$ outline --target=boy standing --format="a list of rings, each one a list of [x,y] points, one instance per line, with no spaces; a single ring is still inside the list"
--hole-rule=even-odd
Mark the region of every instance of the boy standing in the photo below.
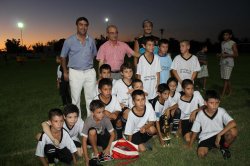
[[[157,54],[160,60],[161,69],[162,71],[160,73],[160,83],[166,83],[167,81],[170,76],[170,70],[172,62],[171,56],[168,52],[169,44],[167,39],[161,39],[159,42],[159,49],[158,54]]]
[[[56,159],[62,162],[67,164],[71,164],[73,160],[74,164],[76,164],[76,160],[74,155],[73,155],[77,150],[75,145],[73,141],[69,135],[68,132],[63,129],[63,122],[64,122],[63,118],[63,114],[61,110],[59,109],[51,109],[49,112],[49,121],[51,125],[50,131],[52,135],[55,139],[60,140],[60,142],[57,147],[55,146],[54,145],[52,141],[47,134],[43,133],[41,134],[37,147],[35,155],[39,157],[41,161],[44,166],[48,166],[50,164],[54,164]],[[48,161],[44,158],[47,157]]]
[[[90,104],[90,111],[93,113],[85,120],[85,124],[83,128],[82,134],[83,138],[82,139],[84,156],[85,160],[85,165],[88,166],[89,164],[89,158],[87,150],[87,144],[91,145],[93,149],[94,157],[92,158],[97,158],[98,160],[99,155],[97,146],[101,146],[103,150],[103,152],[105,156],[109,156],[110,154],[110,150],[111,144],[114,140],[115,139],[115,135],[113,127],[108,117],[105,116],[104,112],[105,106],[103,102],[99,100],[93,100]]]
[[[231,156],[229,149],[229,147],[237,137],[238,132],[236,127],[236,123],[227,112],[223,108],[219,107],[220,102],[220,98],[217,92],[213,90],[208,90],[210,91],[206,91],[205,104],[207,107],[198,113],[193,125],[192,130],[192,137],[190,142],[189,147],[191,147],[196,138],[197,135],[200,131],[199,138],[199,142],[197,152],[199,157],[203,158],[207,155],[209,150],[213,148],[219,148],[223,155],[224,159],[230,158]]]
[[[227,92],[229,96],[230,95],[232,91],[231,83],[230,81],[231,73],[233,69],[234,65],[234,58],[238,57],[238,52],[236,43],[232,40],[231,41],[232,35],[232,30],[228,29],[222,32],[223,38],[224,41],[221,44],[221,54],[219,54],[220,60],[220,65],[221,77],[224,81],[223,91],[222,92],[222,96],[224,96]]]
[[[129,113],[125,129],[125,134],[128,135],[128,140],[137,145],[139,145],[139,151],[144,152],[142,151],[146,151],[146,149],[144,143],[146,143],[156,132],[156,130],[154,126],[154,123],[156,119],[154,111],[151,105],[145,101],[145,95],[143,91],[141,90],[134,90],[132,94],[133,101],[135,106],[133,107]]]
[[[186,79],[191,79],[193,82],[199,70],[200,72],[200,65],[197,57],[192,55],[193,54],[189,53],[190,46],[190,42],[186,40],[184,40],[180,42],[180,48],[181,54],[175,57],[171,66],[172,72],[175,77],[178,81],[177,92],[182,91],[181,85],[183,80]]]
[[[145,51],[144,55],[141,55],[138,62],[137,68],[137,72],[138,78],[142,80],[145,89],[148,93],[148,98],[149,100],[155,98],[156,96],[156,91],[158,86],[160,82],[160,74],[161,70],[160,61],[158,57],[153,54],[154,46],[154,42],[153,38],[149,37],[146,37],[145,40],[144,45]]]

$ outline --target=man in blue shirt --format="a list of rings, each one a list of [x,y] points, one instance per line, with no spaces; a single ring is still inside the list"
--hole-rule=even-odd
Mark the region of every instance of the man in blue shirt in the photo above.
[[[89,106],[91,101],[95,95],[95,91],[96,77],[96,72],[93,66],[93,60],[97,53],[96,47],[94,39],[90,37],[87,33],[88,28],[89,24],[88,19],[81,17],[76,20],[77,33],[71,36],[65,40],[61,53],[62,64],[64,75],[64,79],[69,80],[70,86],[71,91],[72,103],[78,106],[80,111],[80,100],[82,87],[84,88],[85,102],[86,100],[87,115],[90,115]],[[79,116],[81,118],[81,110]],[[68,66],[67,63],[67,57],[68,59]]]

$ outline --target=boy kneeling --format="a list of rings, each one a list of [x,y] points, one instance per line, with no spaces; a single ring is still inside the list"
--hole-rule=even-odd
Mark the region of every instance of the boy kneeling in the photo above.
[[[87,144],[91,145],[94,153],[93,156],[94,159],[98,159],[99,155],[97,146],[101,146],[102,147],[104,156],[109,156],[110,154],[111,143],[114,141],[115,137],[114,129],[111,123],[109,118],[104,114],[104,110],[105,106],[103,102],[99,100],[93,100],[90,104],[90,110],[92,113],[85,121],[85,122],[82,133],[83,139],[82,138],[83,149],[85,160],[85,162],[86,166],[90,165],[89,164],[89,158],[87,150]]]
[[[41,134],[37,147],[35,155],[39,157],[41,161],[44,166],[47,166],[51,164],[54,164],[56,160],[67,164],[71,164],[73,160],[74,164],[76,164],[76,160],[74,154],[77,150],[77,149],[73,141],[67,131],[64,130],[63,127],[64,120],[62,111],[59,109],[51,109],[49,112],[49,121],[51,125],[50,131],[51,130],[52,135],[55,139],[60,140],[58,147],[54,146],[54,144],[47,134],[43,133]],[[45,155],[47,157],[47,161],[45,157]]]
[[[205,102],[206,108],[198,113],[196,118],[192,127],[192,137],[190,142],[189,147],[191,147],[196,138],[197,134],[201,130],[199,137],[198,152],[198,156],[202,158],[206,156],[207,155],[209,150],[216,147],[221,149],[220,150],[225,160],[226,159],[231,157],[231,155],[229,149],[229,147],[233,142],[236,138],[238,132],[236,127],[236,123],[230,116],[223,108],[219,107],[220,99],[220,98],[217,92],[213,90],[208,90],[207,92],[206,90]]]
[[[133,91],[132,96],[134,106],[130,112],[129,112],[127,121],[125,129],[125,134],[128,135],[128,140],[137,145],[139,145],[139,151],[144,152],[142,151],[146,151],[144,144],[145,143],[155,134],[156,134],[156,129],[154,126],[154,124],[156,120],[155,113],[150,103],[146,103],[145,97],[145,93],[141,90],[137,90]]]

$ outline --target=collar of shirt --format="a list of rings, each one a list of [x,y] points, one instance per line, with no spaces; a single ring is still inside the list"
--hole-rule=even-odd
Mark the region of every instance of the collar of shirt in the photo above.
[[[120,44],[121,43],[117,40],[115,44],[113,42],[109,40],[108,42],[110,46],[119,46]]]
[[[85,39],[87,42],[89,39],[89,35],[87,33]],[[81,42],[78,37],[76,33],[75,36],[77,41],[78,40],[81,44]]]

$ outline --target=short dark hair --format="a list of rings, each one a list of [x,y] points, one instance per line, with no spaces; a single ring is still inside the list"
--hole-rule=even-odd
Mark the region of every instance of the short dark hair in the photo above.
[[[189,85],[194,85],[192,80],[190,79],[184,79],[182,82],[182,88],[184,89]]]
[[[163,84],[159,84],[157,88],[157,92],[161,93],[161,94],[165,91],[170,91],[170,90],[167,84],[165,83],[161,83]]]
[[[78,19],[77,17],[76,24],[77,26],[80,21],[84,21],[88,24],[86,25],[89,25],[89,22],[87,18],[83,17],[79,17]]]
[[[111,71],[111,66],[108,64],[104,64],[100,66],[99,70],[100,74],[103,70],[107,70]]]
[[[155,41],[153,37],[149,36],[148,36],[144,38],[142,42],[142,44],[146,45],[146,43],[150,41],[155,43]]]
[[[89,107],[91,112],[94,112],[96,109],[105,108],[105,107],[104,103],[100,100],[92,100]]]
[[[178,80],[174,77],[170,77],[167,81],[167,83],[168,87],[171,81],[172,83],[172,81],[176,83],[177,86],[178,84]]]
[[[145,20],[144,20],[142,24],[142,27],[143,29],[146,23],[150,23],[151,27],[153,27],[153,22],[147,19]]]
[[[48,115],[49,120],[53,120],[51,119],[55,116],[63,116],[63,113],[61,109],[55,108],[53,109],[51,109],[48,114]]]
[[[141,96],[142,94],[145,98],[145,94],[143,90],[135,90],[132,92],[132,96],[131,94],[133,101],[137,95]]]
[[[98,89],[100,89],[105,85],[111,86],[112,88],[112,82],[110,78],[103,78],[99,81],[98,85]]]
[[[161,44],[169,44],[169,41],[166,39],[160,39],[159,42],[159,44],[157,45],[161,46]]]
[[[64,107],[64,111],[63,111],[65,118],[68,114],[73,113],[77,113],[77,116],[79,116],[79,110],[77,106],[73,104],[68,104]]]
[[[120,68],[120,72],[122,72],[126,69],[132,69],[133,71],[133,68],[131,64],[132,63],[128,63],[126,62],[122,64]]]
[[[134,88],[134,84],[137,83],[142,83],[143,85],[143,82],[139,79],[134,79],[132,82],[132,88]]]
[[[218,92],[214,90],[206,90],[204,100],[207,101],[210,99],[215,99],[220,100],[220,96]]]

